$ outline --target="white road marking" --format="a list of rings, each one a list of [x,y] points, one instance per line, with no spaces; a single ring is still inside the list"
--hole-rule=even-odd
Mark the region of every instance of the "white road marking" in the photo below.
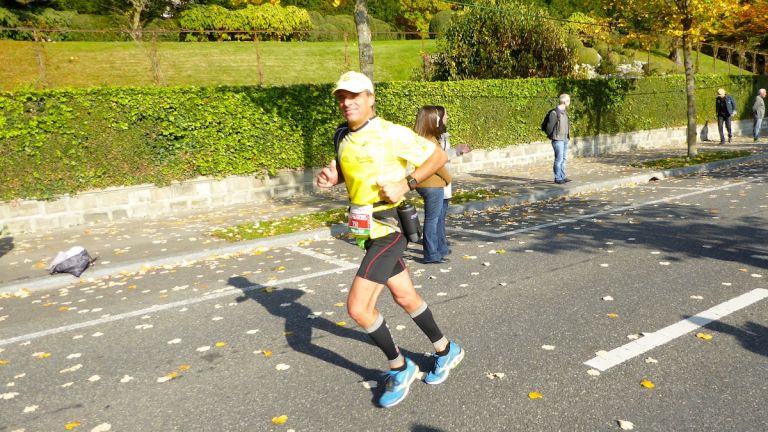
[[[721,318],[755,303],[768,297],[768,289],[758,288],[702,312],[696,315],[671,325],[592,359],[584,363],[584,364],[600,371],[604,371],[610,368],[684,335]]]
[[[610,209],[592,214],[582,215],[540,225],[533,226],[521,229],[497,233],[469,229],[457,228],[447,228],[447,230],[457,232],[477,234],[493,238],[498,238],[515,235],[538,230],[569,223],[573,223],[582,220],[640,208],[652,205],[671,201],[714,191],[730,188],[756,182],[763,181],[763,178],[756,178],[751,180],[705,189],[699,189],[693,192],[673,196],[638,204]]]
[[[336,268],[293,277],[281,280],[277,280],[265,285],[259,284],[239,288],[229,287],[225,290],[206,295],[170,303],[160,305],[156,305],[146,308],[103,318],[59,327],[0,340],[0,346],[31,340],[64,332],[126,319],[203,302],[240,293],[245,293],[262,288],[289,284],[312,278],[326,275],[357,268],[356,264],[347,263],[346,265]]]
[[[347,261],[324,254],[308,249],[297,246],[288,246],[287,249],[300,253],[304,255],[312,257],[337,266],[342,267],[355,266],[359,265],[351,262]]]

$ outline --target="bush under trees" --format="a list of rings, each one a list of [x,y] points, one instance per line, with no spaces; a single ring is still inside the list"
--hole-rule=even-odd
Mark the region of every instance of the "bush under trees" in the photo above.
[[[430,79],[445,80],[570,76],[575,66],[575,53],[566,46],[567,34],[555,21],[548,19],[544,9],[528,4],[500,1],[493,4],[482,1],[460,13],[454,13],[444,39],[439,42],[439,53],[435,56]]]
[[[259,38],[269,40],[291,40],[300,39],[306,35],[306,31],[312,29],[312,23],[308,11],[292,6],[283,7],[266,3],[258,7],[250,5],[242,9],[230,10],[217,5],[195,6],[183,11],[179,20],[181,27],[192,31],[187,34],[186,40],[215,40],[250,39],[254,37],[252,33],[259,32]]]

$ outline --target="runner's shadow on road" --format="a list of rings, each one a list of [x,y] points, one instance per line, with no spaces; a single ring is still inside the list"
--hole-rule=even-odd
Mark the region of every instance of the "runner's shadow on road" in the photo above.
[[[760,355],[768,357],[768,328],[760,324],[750,321],[746,322],[743,327],[733,326],[717,321],[706,326],[709,330],[734,336],[743,348]]]
[[[333,322],[321,316],[313,319],[307,318],[314,313],[307,307],[297,301],[305,292],[298,289],[286,288],[271,288],[252,282],[245,277],[229,277],[228,284],[243,291],[243,296],[236,298],[237,303],[252,300],[263,306],[270,314],[285,320],[284,331],[287,344],[294,350],[358,374],[364,380],[378,380],[381,374],[378,370],[367,368],[349,360],[337,353],[313,343],[313,329],[322,330],[336,336],[352,339],[356,341],[372,345],[367,335],[359,331],[340,326]]]

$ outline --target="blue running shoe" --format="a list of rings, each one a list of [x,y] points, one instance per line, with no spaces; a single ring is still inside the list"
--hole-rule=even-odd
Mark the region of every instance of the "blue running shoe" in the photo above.
[[[402,371],[387,371],[385,380],[384,391],[379,400],[380,406],[386,408],[394,406],[404,400],[408,393],[410,385],[416,378],[419,371],[417,365],[407,358],[405,358],[406,365],[406,369]]]
[[[455,368],[460,363],[464,357],[464,350],[455,343],[451,341],[449,344],[449,353],[443,356],[439,356],[435,353],[433,354],[434,362],[434,366],[432,370],[426,374],[425,383],[435,385],[444,382],[447,378],[451,369]]]

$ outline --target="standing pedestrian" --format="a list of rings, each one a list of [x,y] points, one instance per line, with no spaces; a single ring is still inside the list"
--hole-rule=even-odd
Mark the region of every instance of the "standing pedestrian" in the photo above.
[[[725,90],[721,88],[717,92],[718,96],[716,98],[716,112],[718,124],[718,128],[720,139],[720,144],[723,145],[725,141],[723,126],[725,124],[728,134],[728,142],[732,142],[732,124],[731,119],[736,115],[736,105],[734,100],[731,95],[726,94]]]
[[[554,151],[554,163],[553,165],[554,179],[555,184],[564,184],[572,181],[566,175],[565,169],[567,157],[570,134],[570,127],[568,115],[566,111],[570,103],[570,96],[562,93],[559,97],[559,105],[550,111],[547,118],[544,129],[548,137],[552,142],[552,146]]]
[[[451,147],[449,139],[451,135],[447,132],[448,118],[448,113],[444,106],[426,106],[421,108],[417,117],[417,122],[416,131],[421,135],[429,139],[434,142],[438,142],[441,149],[445,151],[448,158],[448,162],[445,166],[446,171],[450,174],[449,164],[452,159],[459,157],[471,151],[470,147],[465,144],[460,144],[455,147]],[[438,218],[437,231],[437,248],[440,252],[444,261],[446,256],[451,254],[445,230],[448,205],[452,194],[452,182],[449,182],[443,189],[443,198]],[[420,115],[426,118],[427,114],[432,108],[436,109],[438,119],[434,121],[428,120],[419,122]],[[425,198],[425,220],[426,222],[427,204]],[[433,123],[436,127],[432,128]]]
[[[445,188],[451,184],[451,177],[444,165],[436,173],[419,183],[416,188],[417,193],[424,199],[424,218],[422,244],[423,245],[424,263],[439,263],[446,262],[449,251],[445,234],[445,214],[443,209]],[[421,136],[431,141],[439,152],[444,152],[439,142],[439,138],[445,130],[441,115],[436,106],[424,106],[418,110],[414,129]]]
[[[756,97],[752,108],[753,122],[753,137],[755,142],[757,142],[759,138],[762,125],[762,121],[765,114],[765,106],[764,99],[766,96],[766,89],[760,88],[758,94]]]
[[[406,397],[410,384],[417,378],[418,368],[414,362],[401,354],[383,317],[376,307],[377,300],[384,287],[388,289],[396,303],[407,312],[435,347],[433,368],[424,376],[427,384],[441,384],[464,357],[463,349],[445,337],[435,321],[431,310],[415,289],[402,257],[407,244],[398,221],[396,208],[405,193],[415,188],[418,182],[430,176],[447,161],[444,152],[438,152],[435,145],[407,128],[377,117],[374,110],[375,96],[372,82],[363,73],[347,72],[342,75],[332,91],[347,123],[337,129],[335,137],[340,138],[336,158],[317,175],[316,182],[317,187],[328,188],[345,181],[350,202],[350,226],[355,229],[357,241],[366,251],[348,294],[347,310],[351,318],[364,329],[371,339],[386,355],[390,369],[386,375],[383,392],[377,402],[383,407],[390,407],[399,403]],[[417,167],[410,175],[405,175],[408,162]]]

